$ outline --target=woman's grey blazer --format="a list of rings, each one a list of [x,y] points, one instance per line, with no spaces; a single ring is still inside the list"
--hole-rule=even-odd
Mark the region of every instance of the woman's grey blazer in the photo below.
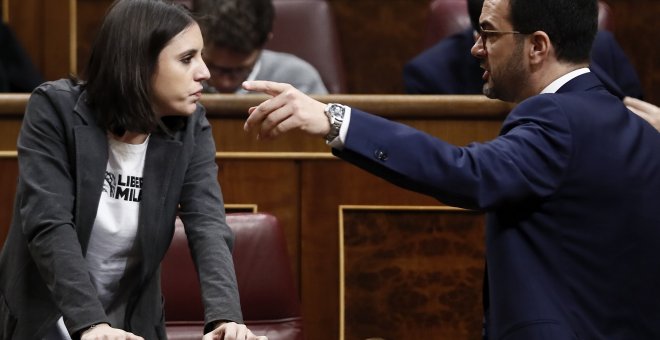
[[[108,157],[107,133],[97,123],[94,112],[87,103],[85,91],[67,79],[42,84],[30,97],[18,140],[19,176],[12,224],[0,257],[0,339],[38,339],[62,314],[69,332],[74,334],[92,324],[105,321],[107,317],[94,289],[86,265],[85,256],[102,189]],[[124,328],[147,339],[166,339],[160,285],[160,263],[171,241],[177,212],[183,221],[200,277],[206,321],[227,320],[242,322],[238,292],[231,254],[233,235],[226,223],[215,158],[215,146],[204,108],[199,106],[188,119],[185,128],[171,134],[153,133],[150,138],[144,167],[142,195],[136,244],[142,256],[139,276],[134,278],[138,288],[132,292],[127,308]]]

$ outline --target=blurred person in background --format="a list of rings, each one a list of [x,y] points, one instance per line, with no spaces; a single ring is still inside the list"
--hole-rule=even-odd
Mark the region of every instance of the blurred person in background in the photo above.
[[[483,83],[478,60],[471,57],[471,48],[478,36],[479,28],[479,18],[484,0],[466,0],[471,27],[443,39],[414,58],[404,66],[403,76],[405,91],[410,94],[481,94]],[[637,98],[643,98],[641,83],[634,68],[611,33],[605,30],[599,30],[592,45],[590,66],[593,72],[600,78],[608,78],[603,80],[610,89],[622,98],[626,96]]]
[[[324,94],[328,92],[317,70],[309,63],[291,54],[269,50],[264,47],[272,36],[273,22],[276,14],[271,0],[195,0],[194,5],[195,12],[199,15],[206,45],[203,57],[212,75],[204,91],[211,93],[247,93],[241,86],[242,82],[248,80],[267,80],[292,84],[305,93],[312,94]]]

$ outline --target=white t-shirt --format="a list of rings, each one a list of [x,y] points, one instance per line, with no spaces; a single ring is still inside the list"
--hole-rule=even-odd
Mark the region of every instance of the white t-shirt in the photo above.
[[[99,298],[114,326],[122,325],[128,294],[135,283],[132,279],[137,276],[131,274],[138,269],[140,250],[135,247],[135,240],[137,235],[140,205],[142,194],[142,176],[149,137],[141,144],[126,144],[109,137],[109,157],[103,186],[96,217],[89,241],[86,257],[89,272]],[[70,339],[61,317],[57,325],[62,339]]]

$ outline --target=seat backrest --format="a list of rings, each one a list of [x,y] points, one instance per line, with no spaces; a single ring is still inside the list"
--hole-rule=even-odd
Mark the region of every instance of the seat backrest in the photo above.
[[[332,8],[325,0],[273,0],[275,15],[273,31],[273,38],[265,45],[267,49],[293,54],[307,61],[317,69],[329,93],[346,93],[345,75],[339,39]]]
[[[598,1],[599,8],[598,19],[598,25],[599,29],[609,30],[607,31],[613,32],[615,27],[614,20],[610,6],[604,1]]]
[[[430,13],[428,17],[426,30],[424,40],[424,48],[430,47],[439,41],[455,33],[465,30],[471,26],[470,20],[467,8],[467,0],[433,0],[430,4]]]
[[[444,38],[458,32],[468,29],[471,25],[467,7],[467,0],[432,0],[430,4],[430,13],[428,18],[427,27],[424,38],[423,47],[427,48]],[[613,20],[610,6],[606,3],[602,1],[598,1],[599,9],[599,14],[598,23],[599,29],[605,29],[612,32],[614,28],[614,20]]]
[[[246,324],[255,334],[268,336],[269,340],[303,340],[300,304],[291,269],[283,232],[276,218],[267,213],[227,213],[227,223],[234,232],[235,238],[233,256],[243,315]],[[181,221],[177,218],[172,243],[161,265],[161,283],[165,304],[165,314],[168,337],[173,340],[200,339],[203,331],[204,317],[198,278],[190,253],[184,227]]]

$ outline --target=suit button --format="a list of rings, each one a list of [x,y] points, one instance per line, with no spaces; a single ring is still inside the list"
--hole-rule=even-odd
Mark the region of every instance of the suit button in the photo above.
[[[381,161],[385,161],[388,159],[388,155],[385,151],[381,150],[375,150],[374,153],[375,157],[379,160]]]

